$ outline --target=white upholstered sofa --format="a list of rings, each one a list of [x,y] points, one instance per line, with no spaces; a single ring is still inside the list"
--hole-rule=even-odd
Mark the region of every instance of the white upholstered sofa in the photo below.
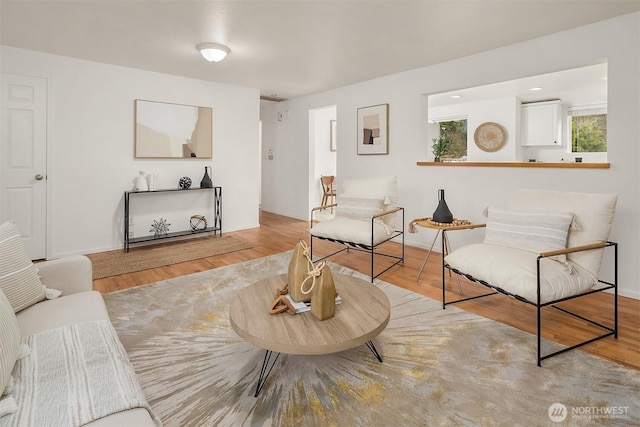
[[[152,426],[162,424],[150,411],[133,369],[112,325],[101,294],[92,290],[92,268],[90,260],[82,255],[34,264],[27,258],[18,231],[12,223],[0,224],[0,357],[0,426],[72,425],[113,426]],[[57,298],[54,289],[63,293]]]
[[[617,336],[617,244],[608,240],[613,220],[617,198],[617,194],[581,193],[531,189],[518,189],[511,194],[506,209],[488,208],[485,241],[460,247],[444,258],[442,269],[443,306],[468,300],[476,297],[446,301],[445,282],[445,269],[449,270],[495,291],[481,296],[486,296],[501,293],[537,307],[537,322],[538,366],[545,359],[609,336]],[[604,333],[573,345],[543,355],[541,349],[541,309],[545,307],[552,307],[603,329]],[[569,311],[559,303],[600,291],[612,291],[614,295],[613,314],[614,324],[609,326]],[[603,280],[600,276],[603,256],[607,248],[613,259],[613,279]]]

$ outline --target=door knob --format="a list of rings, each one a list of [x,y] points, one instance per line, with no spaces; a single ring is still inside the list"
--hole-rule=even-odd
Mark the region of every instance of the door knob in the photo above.
[[[44,178],[42,174],[37,174],[36,176],[35,174],[35,179],[38,181],[42,180]]]

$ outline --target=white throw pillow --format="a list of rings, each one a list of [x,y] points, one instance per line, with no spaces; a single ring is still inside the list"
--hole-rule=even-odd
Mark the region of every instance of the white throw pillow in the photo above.
[[[495,244],[524,250],[537,253],[562,249],[566,248],[568,231],[573,219],[573,214],[567,213],[540,213],[507,211],[489,208],[484,243]],[[556,259],[560,261],[566,261],[566,255],[559,255]]]
[[[354,219],[365,220],[370,221],[373,216],[383,212],[383,199],[363,197],[354,196],[345,194],[338,195],[337,201],[336,216]]]
[[[367,197],[380,198],[384,200],[383,210],[388,210],[398,206],[398,185],[396,176],[380,177],[356,179],[349,179],[344,181],[342,185],[342,189],[345,194],[357,195],[361,197]],[[396,215],[385,215],[382,220],[391,228],[396,226]]]
[[[36,268],[28,257],[19,231],[13,222],[6,222],[0,226],[0,290],[4,292],[15,313],[45,299],[45,288],[41,282]]]
[[[586,193],[531,189],[520,189],[513,192],[508,203],[508,210],[527,212],[547,212],[552,211],[571,212],[580,228],[569,231],[567,247],[573,247],[595,243],[604,242],[608,239],[614,216],[618,194],[608,193]],[[603,249],[572,253],[568,255],[568,259],[585,268],[595,276],[598,276],[603,254]]]
[[[13,369],[20,352],[21,338],[18,323],[12,307],[10,303],[2,291],[0,291],[0,397],[9,381]]]

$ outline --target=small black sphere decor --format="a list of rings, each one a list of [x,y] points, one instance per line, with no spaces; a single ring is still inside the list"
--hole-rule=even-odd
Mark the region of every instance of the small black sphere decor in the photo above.
[[[179,183],[179,187],[185,189],[189,189],[192,183],[192,182],[191,178],[185,176],[185,177],[180,178]]]

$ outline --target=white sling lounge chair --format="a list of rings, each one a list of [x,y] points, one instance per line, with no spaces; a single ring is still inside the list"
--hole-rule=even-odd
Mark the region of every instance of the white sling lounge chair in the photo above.
[[[508,295],[537,308],[537,364],[541,367],[541,361],[548,358],[612,335],[617,338],[618,309],[617,300],[617,243],[608,241],[617,199],[617,194],[599,194],[524,189],[513,192],[508,204],[508,210],[488,209],[487,228],[484,242],[465,246],[454,251],[444,258],[442,266],[443,308],[450,304],[499,293]],[[543,355],[541,351],[541,309],[547,305],[603,329],[602,334],[574,345]],[[558,304],[564,301],[611,289],[614,295],[613,308],[613,326],[607,326],[562,308]],[[476,297],[445,301],[445,272],[446,268],[495,291]],[[598,278],[605,249],[613,255],[613,280],[607,281]]]
[[[342,248],[324,257],[313,260],[319,261],[346,250],[352,249],[371,253],[371,280],[398,264],[404,261],[404,208],[397,206],[398,194],[396,177],[381,177],[377,178],[345,180],[343,184],[343,192],[337,196],[337,204],[312,209],[311,217],[311,254],[313,258],[313,245],[314,239],[326,240],[342,244]],[[336,206],[335,218],[314,224],[313,212]],[[401,238],[401,249],[399,254],[380,251],[380,246],[396,238]],[[375,273],[374,263],[376,255],[392,259],[394,262],[381,271]],[[398,228],[396,224],[398,219],[402,225]],[[395,217],[401,212],[400,219]]]

